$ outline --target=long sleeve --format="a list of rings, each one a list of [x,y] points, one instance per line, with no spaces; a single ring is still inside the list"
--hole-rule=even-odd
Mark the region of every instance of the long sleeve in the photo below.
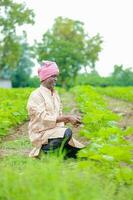
[[[61,117],[62,114],[63,106],[61,101],[60,100],[60,105],[59,114]]]
[[[42,102],[38,97],[36,102],[36,98],[31,96],[29,99],[27,107],[29,116],[30,118],[30,123],[32,124],[32,128],[37,131],[40,131],[50,129],[56,126],[56,124],[57,114],[53,112],[49,108],[49,111],[45,103],[45,101]]]

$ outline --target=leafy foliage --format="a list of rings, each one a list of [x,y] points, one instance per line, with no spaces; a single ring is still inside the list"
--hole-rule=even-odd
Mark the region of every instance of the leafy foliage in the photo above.
[[[1,96],[0,97],[0,103],[1,101],[0,108],[0,122],[1,120],[0,129],[0,136],[6,135],[8,130],[12,127],[16,125],[21,123],[23,121],[27,119],[27,114],[26,107],[27,99],[29,95],[32,90],[33,89],[10,89],[0,89]]]
[[[113,87],[99,88],[99,86],[96,90],[100,93],[105,95],[110,96],[114,98],[116,98],[124,100],[131,102],[133,102],[133,87]]]
[[[16,30],[18,26],[21,26],[26,23],[28,24],[32,24],[34,23],[33,19],[34,15],[33,11],[27,8],[26,8],[25,4],[17,3],[11,0],[1,0],[0,3],[0,14],[1,12],[0,19],[0,29],[1,33],[0,42],[1,42],[0,47],[0,74],[2,77],[2,72],[5,68],[6,70],[10,69],[15,68],[20,58],[21,54],[21,46],[19,40],[19,38],[16,33]]]
[[[86,73],[80,74],[80,72],[76,78],[75,85],[83,85],[100,86],[104,87],[111,86],[133,86],[133,72],[131,68],[129,68],[123,69],[123,65],[115,65],[114,68],[114,70],[112,74],[106,77],[104,77],[100,76],[96,70],[96,69],[91,71],[90,73]],[[86,72],[88,71],[86,70],[85,70]]]
[[[44,33],[43,37],[42,42],[36,44],[36,48],[39,62],[40,61],[45,60],[52,60],[56,61],[59,66],[60,70],[59,85],[61,85],[69,87],[73,85],[74,84],[74,80],[76,76],[78,71],[83,67],[81,66],[85,66],[88,64],[92,63],[94,64],[98,59],[98,54],[101,50],[101,45],[102,41],[100,36],[98,35],[97,35],[92,38],[89,37],[87,33],[86,34],[83,27],[83,23],[79,21],[75,21],[71,19],[59,17],[55,19],[55,22],[52,28],[45,33]]]
[[[110,82],[112,79],[112,85],[123,86],[129,86],[133,85],[133,73],[132,68],[129,68],[123,69],[123,65],[115,65],[114,68],[114,70],[110,78]]]
[[[132,144],[124,139],[125,132],[118,128],[116,122],[119,118],[118,116],[107,109],[105,104],[101,96],[97,93],[91,87],[83,86],[78,86],[73,89],[73,91],[76,97],[76,100],[80,109],[83,114],[83,127],[81,130],[81,134],[85,136],[91,140],[91,144],[87,147],[87,149],[80,153],[82,157],[82,154],[90,159],[95,160],[101,161],[102,162],[107,161],[116,163],[119,162],[126,162],[131,164],[132,162],[132,153],[131,155]],[[131,130],[130,132],[127,134],[131,134]]]
[[[19,60],[15,69],[12,70],[11,75],[12,86],[15,87],[28,87],[29,85],[30,78],[32,71],[32,69],[31,69],[34,65],[33,61],[31,60],[32,54],[31,48],[28,44],[25,37],[24,39],[23,37],[23,41],[21,43],[21,55]]]

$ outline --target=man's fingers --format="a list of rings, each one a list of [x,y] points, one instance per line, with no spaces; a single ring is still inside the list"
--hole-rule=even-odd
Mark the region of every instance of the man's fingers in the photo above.
[[[81,123],[81,118],[77,118],[77,123]]]
[[[75,116],[76,121],[81,121],[81,117],[79,116]]]
[[[76,123],[78,124],[74,124],[75,129],[76,128],[80,126],[80,123]]]
[[[77,119],[81,120],[81,117],[79,116],[77,116]]]

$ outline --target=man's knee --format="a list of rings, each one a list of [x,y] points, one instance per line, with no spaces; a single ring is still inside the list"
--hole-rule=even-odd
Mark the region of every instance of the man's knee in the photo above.
[[[64,137],[68,140],[70,140],[72,136],[72,130],[69,128],[67,128],[64,134]]]

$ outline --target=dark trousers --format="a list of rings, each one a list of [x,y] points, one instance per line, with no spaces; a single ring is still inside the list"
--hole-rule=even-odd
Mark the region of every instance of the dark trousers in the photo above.
[[[61,138],[48,139],[48,144],[44,145],[42,145],[42,148],[41,148],[44,153],[48,153],[51,149],[53,151],[57,149],[62,148],[62,152],[66,153],[65,154],[64,158],[77,158],[77,154],[80,149],[81,148],[73,147],[70,145],[68,143],[72,136],[72,132],[70,128],[66,129],[66,130],[64,134],[64,136],[65,137]]]

